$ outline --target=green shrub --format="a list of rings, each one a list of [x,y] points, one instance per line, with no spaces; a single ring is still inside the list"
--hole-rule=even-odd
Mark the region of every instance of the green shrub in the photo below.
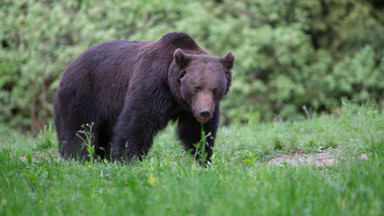
[[[340,95],[342,95],[350,99],[360,101],[376,100],[375,102],[382,106],[384,95],[384,54],[377,58],[375,52],[371,46],[367,45],[353,55],[345,58],[337,64],[335,66],[333,72],[338,85],[333,87],[334,91],[338,91]]]
[[[361,100],[372,100],[381,104],[383,100],[383,74],[384,30],[383,5],[374,1],[366,1],[362,0],[350,1],[261,0],[256,2],[251,0],[239,1],[222,0],[212,1],[152,0],[145,1],[135,0],[128,1],[122,0],[93,1],[87,0],[49,1],[25,0],[3,0],[0,6],[0,104],[0,120],[15,128],[39,130],[53,116],[52,105],[60,76],[66,66],[87,48],[102,41],[119,39],[126,40],[157,40],[167,32],[178,31],[187,32],[196,39],[201,46],[214,56],[223,56],[229,49],[235,53],[236,63],[233,72],[233,86],[230,93],[223,102],[223,122],[255,122],[276,119],[303,118],[302,105],[306,106],[310,112],[331,111],[340,105],[342,98]]]

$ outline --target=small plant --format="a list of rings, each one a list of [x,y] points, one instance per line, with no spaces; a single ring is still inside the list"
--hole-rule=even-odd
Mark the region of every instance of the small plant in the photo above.
[[[36,147],[38,150],[42,150],[52,148],[54,145],[56,138],[55,133],[55,129],[52,122],[51,124],[46,125],[40,132],[38,136],[38,141],[36,145]]]
[[[277,150],[281,150],[283,149],[283,145],[278,137],[277,136],[273,138],[273,149]]]
[[[210,138],[211,133],[205,134],[204,127],[203,123],[201,123],[201,137],[200,141],[195,144],[196,151],[195,152],[194,158],[196,159],[199,155],[199,162],[202,164],[204,164],[207,156],[205,150],[206,152],[206,148],[207,143],[206,141],[209,136]]]
[[[258,156],[255,156],[250,150],[249,153],[247,157],[243,160],[244,163],[248,165],[255,164],[256,160],[257,160]]]
[[[92,144],[92,140],[94,137],[92,130],[94,124],[93,122],[90,124],[86,123],[86,124],[81,126],[82,130],[79,130],[76,135],[82,140],[82,148],[86,148],[86,149],[88,153],[91,164],[95,163],[94,162],[94,157],[95,149],[93,145]]]

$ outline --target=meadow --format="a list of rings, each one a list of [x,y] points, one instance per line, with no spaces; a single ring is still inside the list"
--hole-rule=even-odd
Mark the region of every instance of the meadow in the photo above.
[[[38,135],[21,134],[1,124],[0,128],[0,215],[181,215],[381,215],[384,211],[384,114],[373,107],[366,106],[360,107],[346,105],[332,115],[315,115],[299,121],[256,123],[250,119],[248,125],[230,125],[220,127],[211,166],[203,168],[183,151],[174,134],[175,125],[170,125],[156,136],[154,144],[150,152],[142,162],[137,161],[130,164],[114,163],[106,161],[84,162],[65,160],[58,157],[55,131],[52,126],[48,126]],[[284,155],[311,155],[317,153],[327,153],[335,156],[335,162],[321,166],[317,166],[311,162],[301,165],[284,162],[280,165],[270,163],[271,159]],[[363,152],[368,157],[360,159]]]

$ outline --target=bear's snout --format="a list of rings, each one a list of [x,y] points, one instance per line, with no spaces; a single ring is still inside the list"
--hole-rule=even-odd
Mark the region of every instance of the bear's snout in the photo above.
[[[203,118],[209,118],[211,114],[209,113],[211,113],[209,109],[204,109],[200,111],[200,116]]]
[[[203,123],[205,123],[209,121],[209,120],[213,115],[213,113],[208,111],[204,111],[206,110],[198,112],[193,112],[195,117],[198,121],[198,122]]]
[[[212,118],[215,107],[215,104],[212,95],[203,93],[198,93],[192,103],[192,107],[193,113],[195,117],[200,123],[204,123],[208,122],[209,119]]]

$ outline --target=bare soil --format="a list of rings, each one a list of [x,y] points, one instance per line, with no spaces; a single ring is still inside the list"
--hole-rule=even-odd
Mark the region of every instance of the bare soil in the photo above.
[[[331,165],[335,163],[341,159],[341,150],[335,150],[337,151],[330,152],[326,152],[311,154],[298,153],[290,155],[286,154],[283,154],[269,160],[269,164],[283,167],[286,165],[311,165],[320,166]],[[363,152],[360,156],[360,159],[365,160],[368,158],[367,154]]]

